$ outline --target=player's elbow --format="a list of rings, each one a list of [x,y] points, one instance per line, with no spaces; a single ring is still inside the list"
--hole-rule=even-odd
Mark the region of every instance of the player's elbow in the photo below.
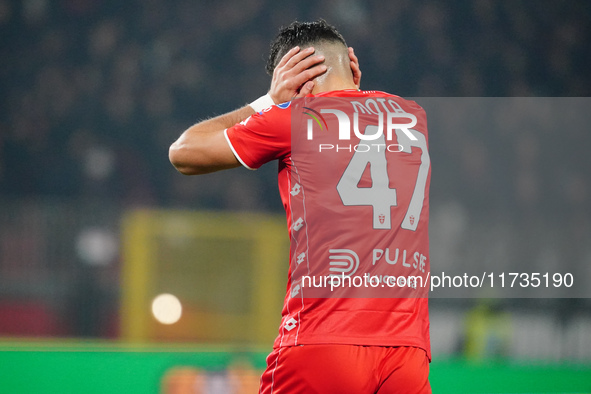
[[[178,141],[170,145],[169,152],[169,159],[171,163],[181,174],[188,175],[196,175],[204,173],[200,168],[198,164],[195,160],[191,160],[191,156],[193,156],[186,146]]]

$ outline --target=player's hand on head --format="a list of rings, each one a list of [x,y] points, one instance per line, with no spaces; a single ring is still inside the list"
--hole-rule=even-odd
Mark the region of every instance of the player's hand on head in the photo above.
[[[352,73],[353,73],[353,78],[354,82],[358,89],[360,88],[360,82],[362,73],[361,72],[358,59],[354,52],[354,48],[350,47],[348,49]]]
[[[324,57],[320,55],[312,56],[314,49],[310,47],[302,50],[298,47],[294,47],[284,55],[274,70],[269,94],[275,103],[281,103],[310,94],[314,86],[313,79],[326,71],[327,67],[323,64]]]

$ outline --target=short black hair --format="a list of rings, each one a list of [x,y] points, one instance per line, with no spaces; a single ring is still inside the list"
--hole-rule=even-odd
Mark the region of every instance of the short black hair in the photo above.
[[[266,71],[271,75],[282,57],[291,49],[296,46],[305,46],[323,41],[328,42],[338,42],[347,47],[345,40],[335,27],[329,24],[324,19],[320,19],[314,22],[301,22],[295,21],[286,27],[282,27],[271,45],[269,57],[266,66]]]

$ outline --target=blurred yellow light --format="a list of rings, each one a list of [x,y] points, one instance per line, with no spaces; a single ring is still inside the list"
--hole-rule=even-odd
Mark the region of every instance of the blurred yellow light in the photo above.
[[[161,294],[154,298],[152,305],[152,312],[156,320],[161,323],[167,325],[176,323],[181,317],[182,313],[182,307],[181,303],[177,297],[171,294],[165,294]]]

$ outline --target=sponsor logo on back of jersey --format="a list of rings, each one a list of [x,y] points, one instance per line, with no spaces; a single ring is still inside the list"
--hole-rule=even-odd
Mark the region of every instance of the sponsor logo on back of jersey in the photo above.
[[[330,261],[329,265],[330,265],[329,271],[334,274],[349,276],[353,275],[357,270],[359,266],[359,258],[357,254],[352,250],[348,249],[329,249],[330,254],[329,257]]]

